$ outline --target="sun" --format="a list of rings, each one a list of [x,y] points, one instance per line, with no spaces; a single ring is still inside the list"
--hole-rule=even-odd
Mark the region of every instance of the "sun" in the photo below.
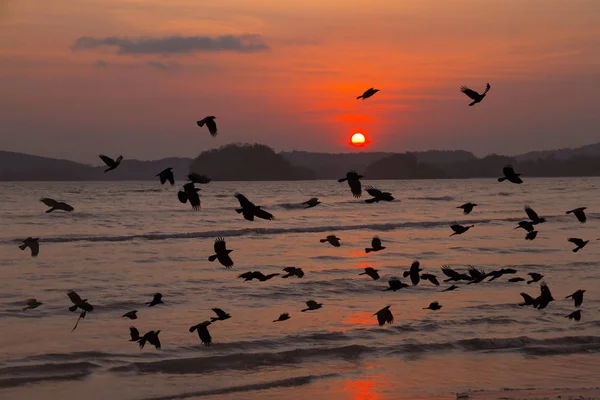
[[[351,142],[354,146],[362,146],[364,145],[366,140],[364,135],[361,133],[356,133],[352,135]]]

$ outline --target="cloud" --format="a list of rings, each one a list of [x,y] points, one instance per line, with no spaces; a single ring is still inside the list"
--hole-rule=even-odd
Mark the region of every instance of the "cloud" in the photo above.
[[[108,63],[106,61],[102,60],[97,60],[91,65],[95,68],[104,69],[108,67]]]
[[[172,70],[177,69],[181,66],[179,65],[181,64],[173,62],[169,63],[165,63],[158,61],[151,60],[146,63],[146,65],[152,68],[164,71]]]
[[[117,47],[116,53],[122,55],[149,54],[187,54],[197,52],[234,52],[245,53],[269,50],[269,46],[265,43],[261,35],[251,34],[243,35],[225,35],[213,37],[207,36],[173,36],[161,38],[139,38],[135,39],[115,37],[96,38],[83,36],[77,39],[72,46],[71,50],[92,50],[101,47]]]

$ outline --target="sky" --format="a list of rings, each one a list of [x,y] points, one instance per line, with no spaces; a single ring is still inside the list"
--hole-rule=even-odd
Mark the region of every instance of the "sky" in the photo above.
[[[374,151],[412,151],[432,149],[465,149],[481,156],[491,153],[513,155],[528,151],[580,146],[600,141],[600,0],[305,0],[297,2],[277,0],[0,0],[0,149],[98,164],[97,153],[141,159],[196,156],[200,152],[230,143],[264,143],[276,149],[327,152]],[[484,101],[473,107],[459,89],[463,84],[481,93],[488,81],[492,87]],[[215,138],[194,123],[207,115],[215,115],[220,134]],[[364,133],[370,145],[357,150],[348,145],[351,134]],[[371,86],[381,90],[366,102],[355,98]]]

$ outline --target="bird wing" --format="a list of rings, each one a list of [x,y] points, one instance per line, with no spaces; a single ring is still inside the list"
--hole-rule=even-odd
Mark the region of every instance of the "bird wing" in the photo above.
[[[50,207],[54,207],[58,203],[56,200],[49,198],[41,198],[40,201],[44,203],[46,206]]]
[[[318,198],[314,197],[302,203],[303,204],[309,205],[318,202]]]
[[[508,165],[504,167],[503,170],[504,175],[508,176],[515,175],[515,172],[512,166],[510,165]]]
[[[160,293],[156,293],[155,295],[154,293],[153,300],[151,301],[156,302],[157,302],[161,300],[162,298],[162,294]]]
[[[362,193],[362,188],[361,183],[359,179],[348,179],[348,184],[351,190],[351,192],[355,198],[360,198]]]
[[[213,120],[215,119],[209,119],[205,121],[207,127],[211,135],[211,136],[215,137],[217,134],[217,129],[216,122]]]
[[[371,186],[366,186],[365,188],[368,193],[372,196],[375,197],[379,197],[383,196],[383,192],[382,191]]]
[[[465,94],[469,97],[474,100],[478,100],[481,97],[478,92],[475,91],[465,86],[462,86],[461,88],[461,92]]]
[[[216,313],[219,318],[223,318],[227,316],[227,313],[223,310],[219,308],[212,308],[212,310]]]
[[[37,299],[33,298],[29,299],[27,299],[26,304],[30,306],[36,305],[37,303]]]
[[[244,279],[253,277],[253,273],[252,271],[248,271],[248,272],[243,273],[239,275],[238,274],[238,278],[244,278]]]
[[[381,247],[381,241],[379,237],[376,236],[372,238],[371,246],[376,249]]]
[[[316,307],[317,306],[317,302],[313,300],[310,300],[306,302],[306,305],[310,308]]]
[[[115,163],[115,161],[111,158],[105,155],[101,154],[99,156],[102,160],[107,166],[112,167]]]
[[[222,237],[218,237],[215,241],[214,245],[214,249],[215,253],[219,254],[226,253],[227,249],[226,248],[226,243],[224,238]]]
[[[235,193],[234,195],[237,199],[239,202],[241,207],[244,208],[249,208],[254,207],[254,204],[250,201],[243,195],[239,193]]]
[[[206,325],[200,324],[202,325],[197,326],[197,328],[198,334],[202,342],[206,344],[208,347],[212,342],[212,338],[210,334]]]
[[[296,268],[295,270],[295,274],[298,278],[302,278],[304,275],[304,271],[300,268]]]
[[[549,298],[553,297],[552,296],[549,288],[545,282],[542,282],[540,286],[541,294],[543,296]]]
[[[275,218],[272,214],[262,209],[258,208],[257,208],[254,213],[255,216],[266,220],[274,220]]]
[[[67,292],[67,295],[72,302],[72,303],[77,304],[82,303],[83,301],[79,295],[74,291],[71,291]]]
[[[155,333],[148,338],[148,342],[153,345],[158,349],[162,348],[161,347],[160,339],[159,339],[158,335],[160,331],[161,330],[157,330]]]
[[[534,300],[531,296],[525,293],[520,293],[520,294],[523,298],[526,304],[533,304]]]
[[[450,227],[453,231],[457,233],[461,231],[463,227],[459,224],[455,223],[453,223]]]
[[[172,171],[170,170],[166,172],[165,176],[166,180],[168,180],[171,185],[174,185],[175,181],[174,179],[174,175]],[[162,182],[162,177],[161,179],[161,184]]]
[[[31,254],[34,258],[35,257],[39,254],[39,243],[36,239],[35,241],[32,241],[29,243],[28,244],[31,250]]]
[[[535,221],[537,221],[539,218],[538,214],[530,207],[527,204],[524,208],[524,209],[528,216],[530,220]]]
[[[296,267],[287,267],[283,268],[283,270],[284,271],[291,274],[295,273],[296,269]]]
[[[574,213],[578,220],[582,223],[586,222],[587,219],[584,211],[582,210],[578,210],[574,212]]]
[[[584,241],[580,238],[569,238],[568,241],[578,246],[579,246],[583,245]]]
[[[459,275],[457,272],[447,265],[445,265],[441,267],[442,272],[447,276],[451,278],[457,277]]]
[[[132,341],[135,341],[139,340],[140,337],[138,329],[132,326],[132,327],[129,328],[130,332],[130,334]]]
[[[469,266],[468,268],[468,272],[471,277],[475,279],[481,278],[484,274],[479,270],[476,268],[472,266]]]

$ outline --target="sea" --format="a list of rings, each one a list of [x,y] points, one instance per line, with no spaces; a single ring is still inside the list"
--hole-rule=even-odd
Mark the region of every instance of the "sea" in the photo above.
[[[304,399],[319,400],[600,398],[600,240],[600,178],[525,178],[522,186],[490,179],[448,180],[362,181],[393,194],[395,201],[369,204],[352,196],[346,183],[331,181],[274,182],[213,182],[201,186],[201,211],[179,202],[176,193],[184,182],[163,186],[157,181],[133,182],[0,182],[0,399],[166,400],[171,399]],[[443,280],[443,264],[465,273],[469,265],[488,271],[514,267],[516,274],[443,292],[451,283],[413,285],[401,275],[417,259],[423,270]],[[541,283],[509,282],[508,278],[525,277],[531,272],[541,273],[555,300],[544,310],[519,306],[521,291],[537,297]],[[237,212],[236,191],[273,214],[276,219],[247,221]],[[231,314],[231,318],[208,326],[213,344],[207,348],[189,328],[212,317],[215,306]],[[245,272],[282,273],[283,267],[302,267],[305,277],[245,282],[237,276]],[[529,205],[548,221],[535,227],[540,232],[534,241],[525,240],[525,231],[514,227],[525,218],[524,205]],[[96,307],[72,330],[80,312],[69,312],[68,290],[74,290]],[[209,260],[216,237],[224,237],[235,265],[229,269]],[[130,325],[142,332],[160,330],[161,350],[128,341]],[[579,322],[565,318],[577,308],[566,296],[579,289],[586,289]],[[70,203],[75,211],[47,213],[42,196]],[[18,248],[21,240],[30,236],[41,238],[38,258]],[[374,314],[389,304],[396,322],[379,327]],[[584,225],[564,211],[585,206],[588,220]],[[452,221],[475,226],[463,235],[450,236]],[[391,276],[411,285],[396,292],[385,291]],[[380,236],[385,250],[365,254],[373,236]],[[591,240],[585,248],[575,253],[569,237]],[[341,238],[341,248],[319,242],[330,233]],[[360,274],[366,266],[378,269],[381,278],[377,281]],[[320,310],[301,312],[309,299],[324,304]],[[305,210],[300,203],[317,196],[323,204]],[[468,201],[479,204],[469,216],[457,207]],[[22,311],[29,297],[43,302],[39,308]],[[164,304],[146,306],[156,292],[162,293]],[[122,314],[138,309],[138,320],[123,319]],[[423,309],[436,300],[444,307],[437,311]],[[283,322],[272,322],[287,311],[291,318]]]

